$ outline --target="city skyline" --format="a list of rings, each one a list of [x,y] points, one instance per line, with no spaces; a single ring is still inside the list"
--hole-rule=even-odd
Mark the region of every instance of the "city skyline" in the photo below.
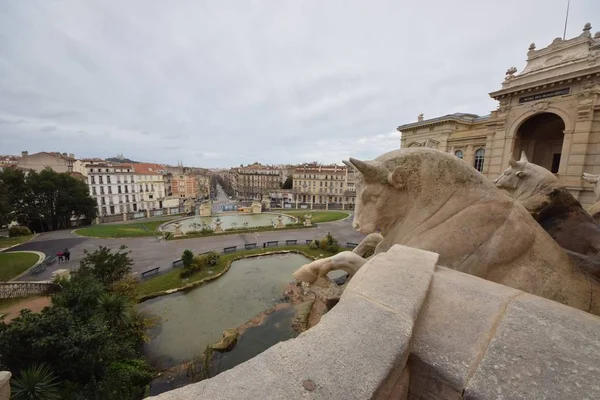
[[[416,121],[419,112],[431,117],[457,112],[487,114],[498,105],[485,94],[500,88],[506,69],[515,65],[519,71],[525,66],[524,54],[531,41],[542,47],[563,34],[565,0],[484,4],[467,0],[451,3],[438,1],[435,7],[378,2],[365,7],[360,3],[337,6],[333,4],[282,2],[252,6],[242,2],[231,8],[194,2],[182,3],[176,10],[160,2],[36,2],[10,2],[4,5],[0,23],[0,152],[19,155],[21,151],[66,151],[82,158],[95,157],[108,158],[122,152],[129,159],[173,165],[180,159],[184,164],[212,168],[227,168],[256,161],[266,164],[294,164],[312,161],[337,164],[351,156],[368,159],[400,146],[399,125]],[[591,16],[600,14],[600,4],[593,1],[572,1],[566,37],[576,36]],[[511,29],[494,29],[489,22],[498,23]]]

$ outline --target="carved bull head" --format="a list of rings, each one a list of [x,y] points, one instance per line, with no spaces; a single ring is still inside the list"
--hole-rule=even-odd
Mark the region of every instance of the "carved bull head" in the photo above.
[[[512,154],[509,160],[509,166],[500,176],[496,178],[493,182],[498,188],[504,189],[510,191],[516,190],[521,183],[523,179],[527,178],[527,173],[525,170],[526,165],[528,162],[525,152],[521,152],[521,157],[519,161],[513,159]]]
[[[361,174],[356,183],[356,199],[353,228],[365,234],[381,231],[384,235],[388,226],[400,217],[403,210],[402,206],[406,204],[406,190],[404,192],[403,167],[396,167],[392,172],[377,160],[366,161],[350,158],[345,164],[356,169]]]
[[[596,196],[596,201],[597,203],[600,199],[600,175],[586,173],[584,172],[582,177],[586,182],[591,183],[595,185],[594,191]]]

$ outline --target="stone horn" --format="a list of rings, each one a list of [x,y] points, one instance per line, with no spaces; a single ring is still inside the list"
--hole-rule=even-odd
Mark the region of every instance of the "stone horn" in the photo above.
[[[521,153],[521,157],[519,161],[522,162],[529,162],[525,153],[525,151],[522,151]]]
[[[381,174],[380,167],[372,161],[362,161],[354,158],[350,158],[349,164],[356,168],[365,178],[370,179],[377,179]]]
[[[518,167],[518,162],[513,158],[513,154],[511,152],[509,159],[509,165],[514,168]]]

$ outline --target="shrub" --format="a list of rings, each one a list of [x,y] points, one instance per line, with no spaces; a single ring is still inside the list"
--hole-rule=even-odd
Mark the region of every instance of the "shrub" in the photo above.
[[[209,266],[214,266],[217,264],[220,257],[216,252],[212,251],[205,255],[207,264]]]
[[[9,235],[10,237],[14,237],[30,235],[32,234],[31,230],[27,227],[23,226],[14,226],[9,228]]]
[[[319,249],[319,242],[318,242],[315,240],[314,240],[310,242],[308,246],[310,250],[315,250]]]
[[[328,232],[327,236],[320,241],[320,248],[330,253],[335,253],[339,252],[340,248],[338,241],[329,233]]]
[[[183,263],[183,265],[185,268],[189,268],[193,262],[194,260],[194,255],[192,251],[187,249],[183,251],[183,253],[181,258]]]

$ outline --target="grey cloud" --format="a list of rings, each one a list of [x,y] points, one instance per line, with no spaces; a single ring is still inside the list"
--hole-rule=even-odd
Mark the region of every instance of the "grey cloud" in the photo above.
[[[224,5],[219,2],[182,0],[174,7],[160,0],[119,0],[59,1],[4,1],[0,15],[0,146],[4,152],[59,150],[85,157],[124,154],[130,158],[150,161],[224,167],[255,161],[274,163],[311,161],[336,162],[351,155],[368,159],[399,146],[398,125],[413,121],[421,111],[428,117],[454,112],[488,113],[497,106],[486,94],[499,88],[506,69],[514,64],[521,70],[530,41],[544,47],[561,34],[565,3],[561,0],[485,2],[474,0],[415,2],[380,1],[370,2],[277,1],[252,3],[240,0]],[[600,16],[600,2],[583,0],[571,4],[568,37],[578,34],[589,16]]]

